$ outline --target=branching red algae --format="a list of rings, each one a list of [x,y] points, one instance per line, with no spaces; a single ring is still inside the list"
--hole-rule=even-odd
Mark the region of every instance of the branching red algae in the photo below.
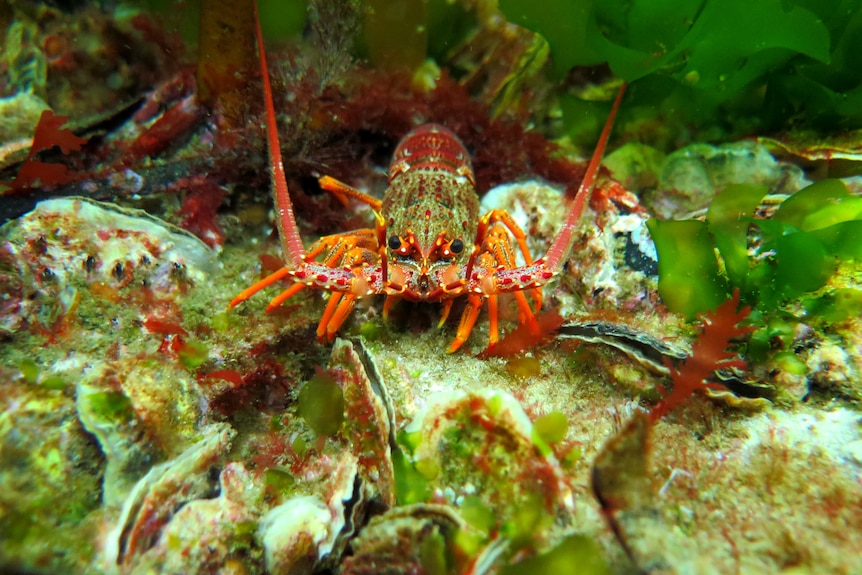
[[[732,339],[754,331],[754,327],[737,325],[748,316],[751,309],[747,306],[737,312],[739,297],[739,290],[735,290],[733,296],[711,312],[703,316],[704,327],[700,336],[695,344],[691,355],[679,369],[671,368],[669,360],[665,363],[671,370],[671,377],[673,381],[673,390],[669,393],[660,388],[664,397],[653,409],[650,414],[651,421],[657,421],[699,389],[708,388],[726,389],[723,385],[716,383],[703,383],[716,369],[733,367],[744,368],[745,364],[744,360],[734,359],[735,355],[726,350]]]

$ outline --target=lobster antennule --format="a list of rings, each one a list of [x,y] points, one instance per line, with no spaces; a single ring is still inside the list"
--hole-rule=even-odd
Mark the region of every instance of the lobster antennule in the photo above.
[[[574,241],[574,231],[580,218],[584,206],[590,197],[595,186],[595,178],[619,108],[627,86],[625,81],[620,88],[589,163],[583,179],[570,208],[563,226],[543,259],[546,268],[555,273],[559,270],[572,248]]]
[[[287,186],[277,129],[276,118],[268,69],[258,10],[257,1],[254,1],[255,31],[259,54],[265,99],[267,140],[270,165],[270,175],[275,197],[278,216],[277,221],[278,228],[284,252],[288,260],[289,267],[296,268],[300,267],[304,261],[305,251],[295,220],[294,212]]]

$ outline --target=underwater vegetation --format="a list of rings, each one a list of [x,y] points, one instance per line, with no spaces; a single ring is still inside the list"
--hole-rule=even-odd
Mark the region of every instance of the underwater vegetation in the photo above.
[[[862,270],[861,2],[671,0],[661,1],[388,0],[65,2],[25,1],[0,6],[0,567],[2,573],[534,574],[862,572]],[[230,306],[249,285],[270,293]],[[599,137],[617,94],[618,120]],[[453,187],[460,193],[458,210],[446,204]]]
[[[779,130],[792,124],[795,128],[848,130],[862,128],[862,85],[858,74],[859,56],[854,46],[862,29],[858,1],[850,0],[829,3],[769,0],[753,4],[741,1],[677,0],[662,2],[632,2],[626,0],[596,3],[587,1],[534,3],[520,0],[501,0],[500,7],[511,21],[541,34],[548,42],[555,76],[562,79],[573,66],[607,64],[615,75],[630,83],[639,80],[631,92],[630,105],[654,107],[652,113],[672,123],[721,124],[732,133],[754,130]],[[587,104],[572,99],[568,104],[573,116],[567,124],[573,131],[576,115],[589,109]]]
[[[732,290],[739,290],[743,301],[752,306],[753,311],[748,321],[754,331],[747,346],[747,358],[763,360],[768,356],[776,357],[787,370],[804,370],[797,359],[788,353],[797,331],[803,324],[830,325],[859,317],[862,307],[862,293],[854,282],[844,283],[841,278],[852,270],[859,258],[862,205],[858,196],[851,194],[842,180],[826,179],[810,185],[784,199],[776,209],[770,209],[769,219],[754,216],[768,190],[764,186],[745,184],[727,186],[710,204],[704,220],[649,221],[648,225],[659,256],[659,292],[669,309],[690,316],[714,308]]]

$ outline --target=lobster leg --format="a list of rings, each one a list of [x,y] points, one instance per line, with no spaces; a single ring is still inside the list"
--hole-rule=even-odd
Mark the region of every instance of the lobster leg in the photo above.
[[[462,314],[456,336],[449,348],[447,349],[447,353],[452,353],[458,350],[465,341],[473,329],[483,302],[483,298],[477,295],[471,294],[468,297],[468,301]]]
[[[380,211],[382,205],[382,201],[367,194],[349,185],[329,176],[324,176],[318,179],[320,187],[336,196],[346,206],[348,197],[355,199],[369,206],[376,211]]]
[[[375,231],[370,229],[362,229],[349,232],[327,236],[320,239],[311,246],[306,257],[308,261],[315,259],[322,253],[327,252],[322,263],[332,267],[336,266],[346,252],[356,248],[376,250],[377,244]]]
[[[493,225],[488,229],[481,230],[485,236],[480,245],[480,254],[478,258],[478,268],[490,274],[499,267],[508,269],[515,267],[515,253],[508,234],[502,225]],[[454,340],[448,349],[450,353],[456,351],[468,338],[475,322],[482,304],[483,298],[471,294],[467,306],[464,311]],[[499,341],[498,315],[498,298],[496,293],[487,295],[488,303],[489,327],[489,350]],[[519,308],[519,320],[522,325],[527,325],[532,332],[537,333],[539,329],[535,317],[523,292],[516,291],[514,295]],[[449,307],[443,311],[448,315]]]
[[[294,283],[294,284],[274,298],[270,302],[265,310],[267,313],[271,312],[280,306],[288,299],[306,287],[306,285],[301,283]]]
[[[526,243],[526,235],[518,224],[506,210],[494,209],[484,215],[480,220],[474,245],[480,248],[489,232],[497,224],[503,224],[509,231],[517,243],[526,265],[532,264],[533,260]],[[541,308],[542,300],[542,294],[540,289],[531,290],[537,311]],[[507,257],[505,262],[498,259],[499,263],[509,268],[515,268],[514,257]],[[475,246],[474,251],[467,266],[466,276],[469,277],[473,266],[473,257],[477,250]]]
[[[289,276],[289,270],[286,268],[282,268],[252,285],[244,290],[233,299],[229,304],[228,309],[231,309],[240,303],[248,299],[260,291],[280,280]]]
[[[514,292],[541,287],[558,274],[570,252],[575,240],[574,234],[585,204],[589,200],[595,185],[596,176],[614,121],[627,85],[623,84],[619,91],[575,197],[569,209],[563,225],[545,256],[534,262],[520,267],[498,269],[488,274],[489,270],[481,270],[478,274],[468,275],[466,290],[472,293],[480,293],[486,296],[507,292]]]
[[[443,300],[442,306],[443,306],[440,319],[438,323],[438,328],[441,328],[446,322],[449,316],[455,300],[451,298]]]
[[[330,296],[329,300],[317,328],[316,334],[319,341],[324,342],[327,336],[327,328],[330,321],[335,314],[343,294],[339,292],[333,292]]]
[[[357,296],[349,292],[344,294],[340,294],[342,297],[332,316],[327,323],[325,333],[321,335],[321,329],[319,325],[318,329],[318,337],[321,341],[332,342],[336,334],[352,311],[356,302]]]

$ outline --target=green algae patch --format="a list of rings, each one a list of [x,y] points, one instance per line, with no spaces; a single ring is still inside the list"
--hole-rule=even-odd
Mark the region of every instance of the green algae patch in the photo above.
[[[531,357],[516,357],[507,361],[506,366],[507,371],[516,378],[524,380],[539,376],[541,373],[541,363],[538,358],[530,356]]]
[[[211,328],[215,331],[221,333],[227,332],[231,325],[231,316],[226,312],[221,312],[212,316],[210,323]]]
[[[468,496],[463,498],[460,507],[460,514],[462,519],[473,528],[485,534],[489,534],[496,525],[496,518],[492,509],[478,496]]]
[[[565,415],[557,410],[540,417],[534,422],[533,426],[534,437],[538,436],[544,441],[550,444],[557,443],[564,439],[568,430],[568,421]]]
[[[306,454],[308,450],[308,446],[306,440],[300,435],[295,438],[292,443],[292,448],[297,457],[302,457]]]
[[[558,411],[554,411],[538,418],[533,424],[532,437],[533,442],[542,454],[542,455],[547,456],[553,453],[550,445],[558,443],[564,439],[568,430],[568,420],[564,414]]]
[[[823,180],[796,192],[782,203],[771,219],[754,219],[753,212],[765,194],[765,187],[752,185],[735,185],[727,187],[709,206],[706,223],[694,220],[674,221],[650,220],[647,224],[656,246],[659,260],[659,292],[669,309],[691,318],[717,306],[735,287],[740,289],[743,301],[755,308],[754,320],[762,316],[765,321],[785,303],[823,288],[831,279],[842,262],[859,259],[862,253],[862,199],[851,194],[841,180]],[[841,300],[851,312],[856,309],[854,294],[848,292],[835,299],[835,306],[827,300],[820,304],[812,302],[808,312],[823,311],[832,317],[841,317]],[[757,231],[758,243],[750,247],[749,236],[753,225]]]
[[[510,513],[510,518],[501,525],[501,534],[509,540],[513,548],[517,549],[531,546],[539,533],[543,532],[552,526],[554,519],[546,510],[543,498],[539,493],[530,492],[525,494],[514,509]]]
[[[392,460],[395,478],[396,498],[399,505],[408,505],[416,503],[420,503],[428,500],[431,494],[429,483],[425,476],[416,469],[402,450],[398,449],[394,449],[392,453]]]
[[[268,487],[280,493],[287,493],[295,484],[295,480],[291,473],[275,468],[269,468],[264,471],[264,484]]]
[[[862,290],[854,288],[839,288],[830,293],[817,298],[803,300],[802,304],[807,315],[819,318],[826,322],[832,323],[842,321],[862,315]]]
[[[586,536],[576,534],[565,538],[562,542],[549,552],[528,558],[515,564],[504,567],[501,571],[501,575],[554,575],[560,573],[576,573],[580,575],[608,575],[610,571],[601,549],[594,540]]]
[[[180,363],[190,369],[194,369],[206,362],[209,356],[208,349],[204,343],[192,340],[184,343],[178,352]]]
[[[108,422],[126,423],[134,420],[134,409],[130,398],[123,393],[111,391],[90,393],[86,397],[93,415],[103,421]]]
[[[438,531],[434,531],[423,539],[419,545],[419,555],[420,563],[425,574],[430,575],[447,575],[450,571],[447,559],[447,543],[443,534]]]
[[[696,221],[661,221],[653,218],[646,223],[658,253],[659,283],[659,293],[669,309],[692,319],[699,313],[716,307],[726,299],[726,283],[720,275],[715,252],[714,242],[708,231],[707,223]]]
[[[385,332],[383,326],[379,322],[371,320],[363,323],[360,327],[360,335],[367,341],[375,341],[380,339]]]
[[[843,181],[835,179],[827,179],[813,184],[799,191],[784,201],[774,215],[773,220],[782,222],[806,232],[823,229],[833,225],[862,218],[862,198],[850,194]]]
[[[39,366],[30,358],[24,358],[19,362],[18,367],[24,380],[30,383],[36,383],[38,380],[40,372]]]
[[[40,385],[46,389],[55,390],[61,390],[65,389],[66,385],[66,381],[62,377],[55,375],[51,375],[44,378],[40,381]]]
[[[344,420],[344,394],[337,382],[329,376],[318,374],[300,388],[298,396],[298,413],[317,435],[326,436],[335,435],[339,431]]]
[[[715,239],[715,245],[723,257],[727,276],[733,285],[742,286],[747,282],[750,265],[748,253],[748,235],[749,221],[759,203],[768,191],[764,185],[736,184],[727,187],[711,201],[706,218],[709,231]]]

